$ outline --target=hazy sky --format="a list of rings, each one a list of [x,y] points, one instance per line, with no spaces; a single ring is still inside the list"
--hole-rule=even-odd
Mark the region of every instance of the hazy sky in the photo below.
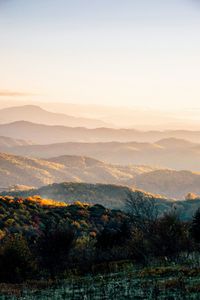
[[[200,107],[200,0],[73,0],[0,0],[0,96],[5,99],[7,91],[10,97],[21,97],[24,92],[35,94],[32,99],[43,100],[88,103],[116,104],[162,108],[179,107]]]

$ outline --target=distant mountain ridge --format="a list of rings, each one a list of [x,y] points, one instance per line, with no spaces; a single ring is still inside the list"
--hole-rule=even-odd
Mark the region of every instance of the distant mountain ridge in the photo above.
[[[166,139],[162,139],[156,142],[156,144],[162,146],[162,147],[171,148],[176,148],[191,147],[196,145],[196,143],[193,143],[187,140],[174,138],[164,138]]]
[[[196,144],[185,140],[181,140],[173,138],[161,140],[155,143],[123,142],[109,142],[87,143],[72,142],[62,143],[58,143],[47,145],[35,145],[15,146],[11,148],[1,148],[1,151],[7,152],[16,155],[27,156],[47,159],[53,157],[68,155],[85,156],[94,158],[98,160],[102,160],[112,164],[126,165],[130,164],[137,165],[149,165],[157,168],[163,169],[190,170],[200,172],[200,144]]]
[[[34,144],[30,141],[18,139],[15,139],[3,136],[0,136],[0,149],[3,148],[11,148],[17,146],[24,146],[31,145]]]
[[[43,122],[41,119],[39,123],[30,122],[31,117],[29,121],[17,121],[10,123],[0,124],[0,135],[18,139],[30,140],[37,144],[50,144],[54,143],[77,142],[93,143],[98,142],[127,142],[150,143],[154,143],[159,140],[175,138],[173,139],[183,139],[193,143],[200,143],[200,131],[188,131],[184,130],[166,131],[141,131],[133,129],[117,129],[106,127],[91,128],[81,127],[73,127],[58,125],[50,125],[40,124]]]
[[[29,104],[38,105],[45,110],[61,114],[65,114],[80,118],[90,118],[103,121],[108,124],[108,123],[117,128],[133,128],[141,130],[164,130],[168,129],[200,130],[200,125],[198,120],[199,110],[197,109],[185,109],[180,107],[176,110],[173,106],[170,110],[163,110],[146,108],[132,107],[103,105],[93,104],[84,104],[60,102],[36,102],[29,99]],[[27,105],[27,101],[22,99],[9,99],[9,102],[5,100],[1,99],[0,104],[0,109],[12,106],[22,106]]]
[[[70,115],[63,114],[50,112],[38,106],[34,105],[25,105],[23,106],[9,107],[0,110],[0,124],[10,123],[20,121],[27,121],[40,124],[51,125],[59,125],[71,127],[81,127],[92,128],[103,127],[109,124],[100,120],[88,118],[79,117],[75,117]]]
[[[189,171],[184,170],[180,171],[170,170],[154,170],[154,171],[137,175],[134,180],[135,186],[143,190],[147,191],[151,193],[159,194],[163,195],[168,198],[184,199],[184,198],[188,193],[192,192],[200,195],[200,173],[196,173]]]

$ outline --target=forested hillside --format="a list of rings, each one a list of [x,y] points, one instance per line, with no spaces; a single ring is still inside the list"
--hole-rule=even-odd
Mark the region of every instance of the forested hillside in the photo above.
[[[67,156],[52,158],[48,160],[11,155],[6,153],[0,153],[0,186],[7,187],[14,185],[26,185],[38,187],[47,184],[66,181],[73,182],[102,183],[133,185],[133,180],[137,174],[153,171],[157,168],[146,166],[121,166],[113,165],[87,157],[79,156]]]
[[[116,267],[119,261],[124,261],[147,264],[152,258],[164,260],[181,257],[182,253],[191,252],[196,249],[199,238],[199,211],[197,211],[193,222],[189,223],[180,221],[178,215],[173,211],[158,217],[155,200],[151,197],[145,199],[143,194],[139,192],[135,198],[130,197],[126,202],[127,213],[117,210],[110,210],[99,204],[91,205],[86,203],[76,202],[71,205],[37,197],[15,198],[6,196],[0,198],[0,280],[4,282],[20,282],[30,279],[38,280],[42,278],[53,279],[67,277],[76,274],[107,272],[111,266]]]
[[[43,198],[53,199],[56,201],[67,203],[72,203],[79,200],[82,204],[86,202],[92,205],[99,204],[104,206],[110,209],[117,209],[126,210],[126,201],[131,198],[137,200],[138,193],[145,201],[152,200],[154,201],[160,216],[166,213],[173,212],[179,215],[182,220],[191,220],[195,212],[200,206],[200,198],[189,198],[181,201],[169,200],[166,198],[153,194],[142,191],[134,190],[127,187],[115,185],[103,184],[70,183],[68,182],[64,182],[66,183],[54,184],[42,187],[38,189],[32,189],[23,191],[2,192],[1,195],[9,195],[13,197],[24,197],[22,198],[31,197],[37,195]]]

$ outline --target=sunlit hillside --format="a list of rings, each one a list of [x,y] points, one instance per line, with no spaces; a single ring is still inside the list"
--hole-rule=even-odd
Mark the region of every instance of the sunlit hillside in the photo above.
[[[180,200],[185,198],[188,193],[193,192],[200,196],[200,173],[189,171],[178,171],[170,169],[161,169],[145,165],[115,165],[111,164],[91,158],[82,156],[73,156],[67,155],[59,157],[50,158],[49,160],[39,159],[12,155],[4,153],[0,153],[0,189],[10,191],[20,190],[40,187],[49,184],[66,182],[73,183],[96,183],[117,185],[121,185],[136,189],[140,189],[153,194],[159,194],[163,197],[172,198]]]
[[[4,153],[0,153],[0,177],[1,187],[8,188],[13,185],[19,185],[34,186],[36,187],[57,182],[61,182],[65,181],[76,182],[101,183],[124,184],[126,185],[131,184],[136,175],[139,174],[152,171],[157,168],[146,166],[120,166],[108,164],[91,158],[80,156],[66,156],[54,158],[47,160],[12,155]]]
[[[33,197],[37,200],[41,201],[41,198],[53,199],[59,202],[63,202],[67,204],[78,203],[87,203],[91,205],[99,204],[111,209],[117,209],[126,210],[126,201],[132,196],[134,201],[137,197],[138,192],[145,200],[153,199],[156,205],[159,216],[168,213],[174,213],[184,220],[191,220],[195,212],[200,206],[200,197],[190,192],[184,200],[176,200],[170,199],[158,194],[148,193],[142,190],[134,189],[124,186],[104,184],[69,183],[64,182],[59,184],[54,184],[31,190],[21,191],[2,192],[1,194],[5,196],[8,195],[17,198],[26,198]]]

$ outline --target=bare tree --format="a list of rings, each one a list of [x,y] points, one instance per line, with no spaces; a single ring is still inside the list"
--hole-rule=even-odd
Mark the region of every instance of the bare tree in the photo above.
[[[156,204],[156,199],[151,195],[145,194],[144,192],[140,191],[134,191],[136,192],[132,192],[128,193],[125,206],[128,213],[130,217],[132,224],[144,231],[145,230],[149,231],[150,227],[149,225],[156,221],[158,217],[158,210]]]

